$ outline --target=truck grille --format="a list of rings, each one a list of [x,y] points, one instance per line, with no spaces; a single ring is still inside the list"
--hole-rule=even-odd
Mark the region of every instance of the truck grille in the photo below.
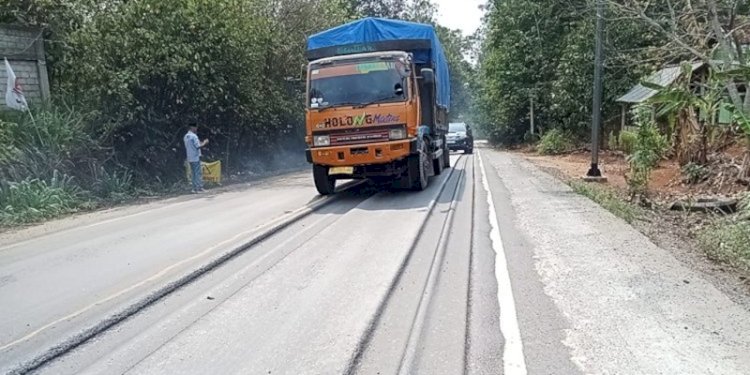
[[[371,129],[330,134],[330,142],[331,146],[335,146],[357,144],[381,142],[388,141],[389,139],[389,128]]]

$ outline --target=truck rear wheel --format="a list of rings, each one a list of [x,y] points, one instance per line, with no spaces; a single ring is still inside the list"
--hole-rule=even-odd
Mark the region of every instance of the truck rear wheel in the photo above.
[[[444,166],[446,169],[451,167],[450,164],[450,151],[444,138],[444,145],[443,154],[444,162]]]
[[[448,168],[449,164],[449,157],[447,160],[445,156],[448,152],[447,148],[445,145],[445,139],[444,139],[441,147],[442,153],[440,157],[433,159],[433,171],[436,176],[441,174],[443,169]]]
[[[322,195],[329,195],[335,193],[335,188],[336,182],[335,178],[329,175],[329,167],[315,164],[313,166],[313,175],[315,186],[318,192]]]
[[[433,158],[432,160],[432,164],[434,175],[436,176],[441,174],[444,167],[443,166],[443,159],[442,155],[438,158]]]

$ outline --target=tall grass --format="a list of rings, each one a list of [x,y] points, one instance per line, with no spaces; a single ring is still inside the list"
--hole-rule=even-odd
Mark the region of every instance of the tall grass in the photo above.
[[[92,116],[63,105],[47,105],[32,109],[33,117],[23,112],[13,111],[0,112],[0,168],[0,225],[4,226],[36,222],[91,206],[92,202],[103,201],[120,202],[133,196],[133,183],[131,173],[123,168],[115,168],[109,160],[107,151],[98,139],[93,138]]]
[[[96,180],[94,184],[94,192],[99,197],[114,202],[121,202],[129,199],[132,195],[134,190],[132,173],[127,170],[121,170],[107,171],[105,168],[101,167],[98,172]]]
[[[76,211],[84,202],[83,191],[73,182],[73,178],[55,171],[52,178],[48,181],[34,178],[28,178],[18,182],[0,182],[0,224],[5,225],[24,224],[54,217],[63,214]]]
[[[12,149],[0,158],[0,176],[10,180],[22,180],[28,177],[44,180],[50,180],[56,171],[82,178],[81,173],[86,170],[86,162],[94,158],[101,149],[97,141],[89,135],[90,117],[67,106],[47,105],[33,109],[33,118],[26,113],[15,111],[0,112],[0,134],[7,139],[7,144]]]
[[[739,205],[739,212],[735,215],[729,218],[724,218],[718,219],[711,225],[707,228],[701,231],[698,236],[700,243],[707,255],[712,259],[730,264],[743,270],[750,271],[750,193],[747,193],[741,201]]]

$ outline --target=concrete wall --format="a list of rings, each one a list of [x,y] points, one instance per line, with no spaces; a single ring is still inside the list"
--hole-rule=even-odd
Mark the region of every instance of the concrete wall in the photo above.
[[[41,30],[11,25],[0,25],[0,59],[7,58],[23,89],[26,99],[30,104],[39,103],[43,100],[49,99],[49,85]],[[0,109],[5,109],[5,96],[7,85],[7,74],[4,63],[0,60]]]

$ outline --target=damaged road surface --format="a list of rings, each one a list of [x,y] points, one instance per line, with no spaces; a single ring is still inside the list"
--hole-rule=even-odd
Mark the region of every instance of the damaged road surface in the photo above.
[[[625,223],[516,156],[481,148],[475,155],[451,155],[452,168],[433,178],[423,192],[385,190],[369,183],[348,185],[332,197],[317,197],[308,173],[285,175],[240,190],[160,202],[79,217],[2,235],[0,248],[0,373],[60,374],[548,374],[750,374],[750,309],[728,298],[697,271],[692,270]]]

